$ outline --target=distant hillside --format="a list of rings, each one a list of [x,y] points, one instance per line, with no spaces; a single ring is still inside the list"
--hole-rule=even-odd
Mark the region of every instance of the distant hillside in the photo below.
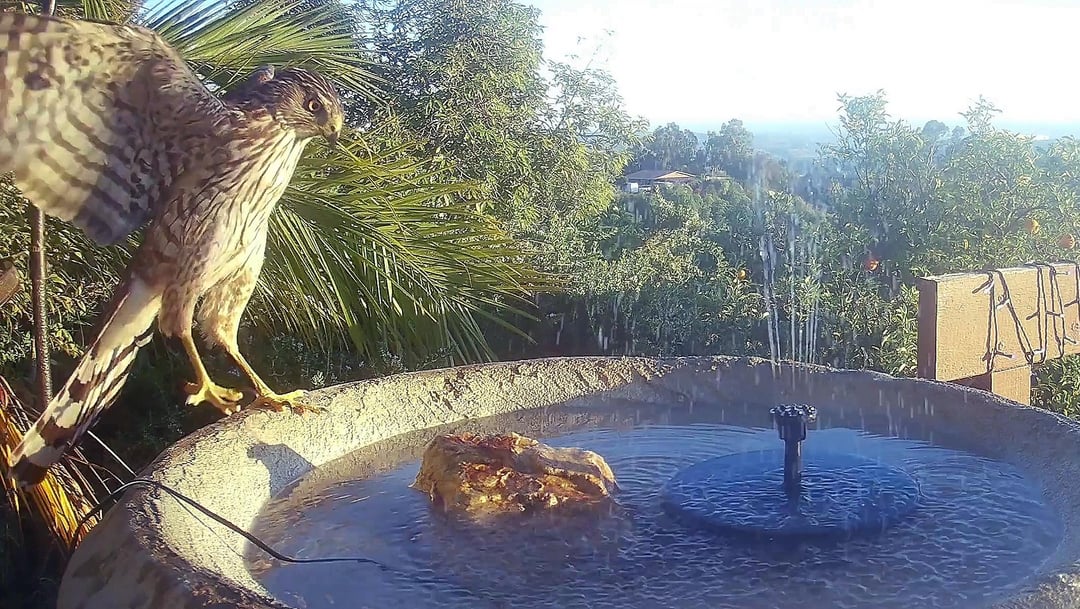
[[[832,130],[839,129],[836,123],[747,123],[746,127],[754,134],[754,145],[756,149],[767,152],[777,157],[792,161],[808,160],[817,157],[820,145],[835,143],[835,136]],[[1027,135],[1035,136],[1038,140],[1049,142],[1065,136],[1080,136],[1080,124],[999,121],[995,124],[1000,128]],[[707,140],[707,131],[720,129],[718,125],[709,129],[693,132],[702,144]],[[927,121],[908,121],[920,126]],[[961,123],[948,124],[950,130]]]
[[[813,124],[784,124],[747,125],[748,129],[754,134],[755,147],[777,157],[792,161],[805,160],[815,158],[821,145],[830,144],[836,141],[834,133],[830,130],[830,126],[823,123]]]
[[[819,145],[835,142],[835,137],[826,124],[757,124],[747,123],[746,127],[753,133],[755,149],[767,152],[773,156],[791,161],[811,159],[817,156]],[[694,131],[695,135],[702,144],[707,140],[707,131]]]
[[[1041,139],[1056,139],[1068,136],[1080,136],[1080,124],[1070,123],[1013,122],[1007,121],[998,121],[994,123],[999,127],[1012,131],[1028,135],[1033,135]]]

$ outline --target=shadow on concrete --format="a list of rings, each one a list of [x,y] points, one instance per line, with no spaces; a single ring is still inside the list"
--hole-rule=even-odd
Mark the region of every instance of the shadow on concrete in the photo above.
[[[314,469],[314,465],[304,457],[288,446],[280,443],[274,444],[261,443],[248,448],[248,457],[261,463],[267,469],[270,497],[277,495],[285,488],[307,473]]]

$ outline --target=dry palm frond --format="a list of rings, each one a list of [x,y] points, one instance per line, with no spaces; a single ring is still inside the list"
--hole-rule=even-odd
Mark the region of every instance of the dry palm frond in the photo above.
[[[91,517],[81,531],[77,531],[80,521],[97,503],[94,487],[76,464],[78,460],[86,461],[79,451],[74,450],[49,470],[41,483],[26,490],[18,488],[6,470],[9,457],[25,432],[37,417],[20,402],[6,381],[0,376],[0,467],[5,469],[2,481],[9,503],[18,514],[27,510],[46,527],[63,552],[74,546],[97,521],[97,517]]]

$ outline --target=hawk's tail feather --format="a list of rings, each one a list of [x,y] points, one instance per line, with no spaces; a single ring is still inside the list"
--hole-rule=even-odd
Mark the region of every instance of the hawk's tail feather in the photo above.
[[[47,469],[61,458],[69,446],[74,445],[97,419],[114,401],[124,384],[139,349],[149,342],[160,306],[160,293],[133,275],[119,287],[96,337],[79,362],[74,372],[12,453],[10,458],[14,476],[21,485],[34,485],[41,481]]]

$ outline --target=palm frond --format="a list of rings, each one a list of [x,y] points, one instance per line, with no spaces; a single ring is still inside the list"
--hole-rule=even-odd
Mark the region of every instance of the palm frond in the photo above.
[[[527,295],[550,284],[550,279],[524,263],[531,253],[509,238],[496,223],[462,200],[472,185],[438,183],[442,172],[402,154],[401,147],[371,154],[362,141],[347,143],[343,155],[305,159],[272,222],[268,258],[259,289],[267,315],[257,317],[303,332],[319,342],[346,337],[370,357],[381,347],[420,358],[444,349],[457,361],[484,359],[491,355],[476,318],[492,318],[489,308],[505,314],[526,316]]]
[[[175,0],[157,6],[140,17],[142,24],[157,31],[194,65],[199,73],[216,84],[225,87],[242,78],[256,67],[266,64],[281,66],[301,65],[318,71],[338,82],[346,90],[372,98],[378,97],[377,77],[367,69],[360,42],[351,28],[343,26],[342,19],[348,15],[342,4],[335,2],[312,4],[303,0],[288,0],[280,2],[254,2],[246,6],[231,6],[210,0]]]
[[[86,460],[78,450],[74,450],[54,467],[49,470],[41,483],[27,490],[19,489],[10,477],[2,475],[0,479],[9,503],[17,514],[27,510],[45,526],[60,551],[66,554],[68,548],[79,542],[86,533],[97,521],[97,517],[89,517],[83,530],[78,527],[98,502],[93,485],[75,463]],[[14,449],[37,415],[29,411],[17,398],[5,380],[0,376],[0,459],[6,464]]]

